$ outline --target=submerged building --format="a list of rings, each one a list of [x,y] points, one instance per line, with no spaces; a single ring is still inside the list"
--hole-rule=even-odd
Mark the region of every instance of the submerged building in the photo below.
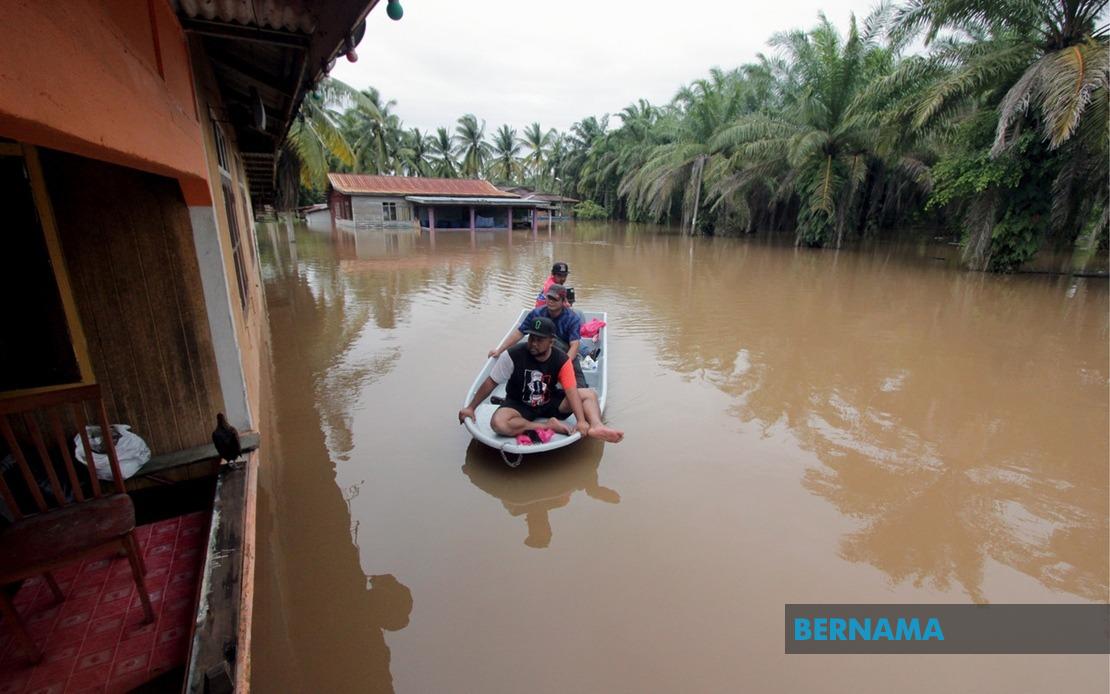
[[[262,454],[256,449],[263,408],[260,379],[266,320],[252,210],[273,201],[278,152],[301,101],[340,54],[351,54],[375,0],[231,2],[74,0],[7,3],[0,31],[0,175],[5,201],[4,320],[0,325],[0,491],[6,513],[0,513],[0,577],[15,581],[0,594],[0,690],[29,686],[126,690],[184,667],[184,682],[165,686],[194,691],[248,689],[256,475]],[[69,458],[80,407],[89,419],[126,424],[148,444],[152,456],[106,504],[155,523],[127,533],[142,571],[108,591],[121,560],[94,556],[81,540],[99,541],[85,530],[103,521],[104,505],[85,503],[96,476],[83,470],[56,480],[53,465]],[[210,440],[217,412],[223,412],[240,433],[244,451],[241,464],[222,467]],[[60,513],[82,518],[75,531],[59,535]],[[51,569],[15,572],[18,565]],[[126,526],[126,512],[109,518]],[[56,413],[71,407],[75,421]],[[191,559],[177,553],[188,544]]]
[[[328,173],[328,204],[331,217],[336,224],[364,228],[417,227],[428,230],[452,229],[487,230],[526,227],[536,228],[540,210],[550,210],[550,204],[544,200],[524,198],[518,194],[502,190],[485,180],[332,173]]]
[[[573,207],[581,200],[557,194],[541,192],[529,187],[521,186],[498,186],[501,190],[518,195],[526,200],[534,200],[547,203],[550,207],[545,214],[541,214],[541,219],[548,214],[560,218],[570,218],[573,214]]]

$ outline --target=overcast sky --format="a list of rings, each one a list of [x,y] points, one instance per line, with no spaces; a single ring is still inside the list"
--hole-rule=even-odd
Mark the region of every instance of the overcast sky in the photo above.
[[[534,121],[562,130],[586,116],[614,113],[641,97],[657,104],[669,101],[681,85],[705,75],[712,66],[731,68],[753,60],[758,53],[771,51],[765,44],[775,31],[812,27],[822,9],[843,33],[853,11],[861,21],[874,5],[873,0],[637,0],[580,0],[573,2],[530,0],[402,0],[405,15],[397,23],[386,17],[386,0],[382,0],[368,18],[366,34],[358,48],[359,60],[353,64],[340,57],[331,75],[358,88],[373,86],[398,103],[395,110],[406,126],[432,130],[438,126],[453,126],[458,117],[469,112],[486,121],[488,135],[503,122],[519,129]]]

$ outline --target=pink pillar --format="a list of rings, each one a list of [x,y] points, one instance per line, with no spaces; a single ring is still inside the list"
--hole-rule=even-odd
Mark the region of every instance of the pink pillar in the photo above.
[[[537,221],[538,208],[533,207],[531,210],[531,230],[534,236],[538,229],[538,219]]]
[[[512,226],[513,209],[511,206],[507,208],[507,227],[511,232]]]
[[[435,218],[434,207],[429,206],[428,210],[429,214],[429,228],[433,230],[435,229]]]
[[[469,227],[472,232],[475,230],[475,209],[472,205],[469,209],[470,227]]]

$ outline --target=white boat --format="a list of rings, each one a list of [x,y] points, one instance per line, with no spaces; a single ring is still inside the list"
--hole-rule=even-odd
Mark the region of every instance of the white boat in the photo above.
[[[576,429],[577,420],[572,413],[565,421],[574,431],[570,435],[558,434],[545,443],[519,444],[516,440],[494,432],[490,425],[492,415],[498,407],[490,401],[495,398],[502,399],[506,396],[506,384],[499,384],[487,398],[475,408],[475,419],[465,419],[466,429],[475,440],[499,450],[506,464],[514,468],[521,463],[524,455],[553,450],[574,443],[582,437]],[[601,348],[592,368],[587,368],[587,363],[582,364],[582,369],[589,387],[596,392],[600,409],[604,414],[607,386],[607,363],[609,352],[607,341],[608,327],[603,327],[595,338],[581,338],[578,354],[588,355]],[[466,407],[489,375],[496,359],[489,358],[468,391],[462,405]],[[579,311],[583,326],[595,318],[608,323],[607,314],[603,312]],[[505,337],[518,327],[530,310],[526,308],[517,318]]]

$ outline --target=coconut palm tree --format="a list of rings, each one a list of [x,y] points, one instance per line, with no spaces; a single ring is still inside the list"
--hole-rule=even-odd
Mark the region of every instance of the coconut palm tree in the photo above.
[[[279,152],[278,159],[278,207],[288,210],[297,205],[297,184],[309,188],[322,189],[326,184],[326,175],[333,161],[348,167],[356,163],[356,152],[342,130],[337,109],[346,107],[355,108],[367,114],[373,113],[376,105],[355,89],[339,80],[329,77],[321,81],[313,91],[307,94]]]
[[[489,165],[490,177],[496,181],[511,184],[523,177],[523,166],[519,157],[521,150],[521,142],[517,139],[516,130],[507,125],[503,125],[495,132],[491,149],[491,159]]]
[[[445,178],[454,178],[458,176],[459,167],[454,154],[454,144],[450,135],[445,127],[439,127],[430,142],[429,147],[432,163],[432,169],[435,176]]]
[[[480,177],[484,171],[490,150],[489,144],[485,140],[485,120],[480,123],[473,114],[466,114],[458,119],[455,133],[455,154],[461,158],[461,174],[466,177]]]
[[[535,185],[543,178],[547,168],[547,159],[555,133],[554,129],[543,130],[538,122],[534,122],[524,129],[519,143],[530,150],[523,162],[531,183]]]
[[[430,176],[432,171],[432,138],[424,134],[417,127],[404,132],[401,139],[401,146],[399,153],[402,163],[402,168],[406,175],[415,176]]]
[[[550,145],[545,163],[545,167],[535,184],[542,189],[553,190],[564,196],[571,188],[566,186],[574,184],[564,180],[560,177],[568,154],[567,143],[567,138],[565,134],[553,130]]]
[[[358,156],[356,167],[359,171],[380,174],[390,174],[400,169],[402,164],[399,155],[403,130],[402,122],[391,110],[397,105],[395,100],[383,101],[380,93],[376,88],[371,87],[361,91],[362,101],[344,114],[344,131],[352,141]]]

